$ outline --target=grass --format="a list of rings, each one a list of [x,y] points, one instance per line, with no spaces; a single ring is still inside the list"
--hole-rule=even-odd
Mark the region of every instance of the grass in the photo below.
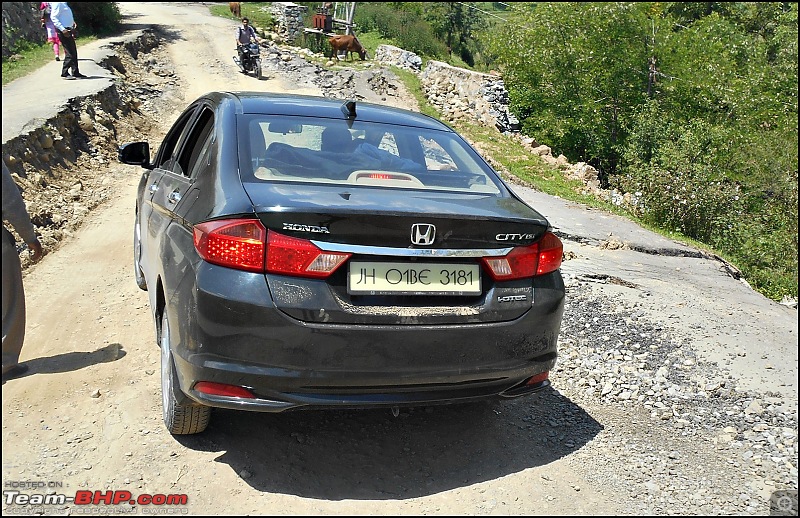
[[[358,40],[367,50],[370,57],[374,57],[376,51],[379,46],[384,44],[389,45],[397,46],[396,42],[382,38],[378,32],[364,32],[362,33],[358,33]]]
[[[584,192],[585,186],[580,180],[567,178],[559,168],[548,164],[524,148],[518,139],[500,133],[492,128],[472,123],[458,123],[455,129],[472,142],[476,143],[492,157],[510,174],[536,190],[565,199],[622,216],[635,222],[644,228],[669,238],[720,256],[733,263],[733,259],[705,244],[680,233],[655,226],[643,220],[625,208]]]
[[[53,61],[54,55],[52,47],[52,43],[38,44],[24,42],[11,57],[2,61],[2,85],[5,85],[18,78],[23,77]],[[84,45],[97,39],[95,36],[83,36],[78,38],[76,42],[78,46]]]
[[[241,3],[241,16],[249,19],[250,25],[259,31],[263,29],[271,29],[274,24],[271,14],[264,9],[272,3],[258,2],[248,2],[246,3]],[[233,20],[239,20],[230,11],[228,4],[221,4],[219,5],[213,5],[209,6],[209,12],[214,15]]]

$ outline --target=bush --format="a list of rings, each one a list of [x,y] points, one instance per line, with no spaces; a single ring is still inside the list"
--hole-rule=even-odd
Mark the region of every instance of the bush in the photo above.
[[[121,15],[115,2],[71,2],[70,6],[77,24],[79,34],[109,35],[118,31]]]
[[[356,11],[354,20],[357,25],[359,32],[377,32],[381,37],[395,41],[401,48],[423,56],[438,57],[446,53],[446,48],[434,35],[428,23],[416,12],[396,10],[384,3],[361,3]]]
[[[786,294],[798,296],[798,251],[797,134],[766,133],[742,135],[731,129],[698,120],[687,122],[672,120],[657,102],[651,101],[643,106],[635,118],[623,155],[624,163],[614,182],[624,191],[635,193],[640,200],[635,210],[642,219],[658,227],[680,232],[687,236],[706,243],[732,258],[752,285],[767,296],[777,299]],[[780,149],[793,151],[780,153]]]

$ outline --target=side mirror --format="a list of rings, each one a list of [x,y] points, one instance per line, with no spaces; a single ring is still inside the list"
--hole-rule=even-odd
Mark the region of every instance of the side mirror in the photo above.
[[[124,144],[118,148],[118,158],[120,162],[132,165],[140,165],[140,166],[151,170],[153,166],[150,162],[150,157],[149,144],[146,142],[134,142],[132,143]]]

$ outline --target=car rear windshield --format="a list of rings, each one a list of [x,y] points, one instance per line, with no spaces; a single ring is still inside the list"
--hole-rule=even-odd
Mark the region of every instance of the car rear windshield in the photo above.
[[[347,121],[301,117],[245,115],[240,118],[240,168],[244,181],[326,183],[426,190],[444,190],[498,195],[504,191],[494,171],[488,167],[472,148],[452,132],[355,121],[349,127]]]

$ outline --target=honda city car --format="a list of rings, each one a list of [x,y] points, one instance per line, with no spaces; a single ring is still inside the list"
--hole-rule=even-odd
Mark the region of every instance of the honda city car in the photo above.
[[[274,412],[298,409],[422,406],[522,396],[549,386],[548,374],[555,364],[565,293],[561,272],[562,246],[545,217],[522,201],[464,139],[443,123],[420,113],[360,102],[256,92],[211,92],[194,101],[177,119],[152,158],[148,142],[134,142],[119,147],[120,161],[144,167],[136,198],[134,236],[134,272],[137,285],[148,292],[161,358],[163,418],[171,434],[193,434],[205,430],[213,408]]]

